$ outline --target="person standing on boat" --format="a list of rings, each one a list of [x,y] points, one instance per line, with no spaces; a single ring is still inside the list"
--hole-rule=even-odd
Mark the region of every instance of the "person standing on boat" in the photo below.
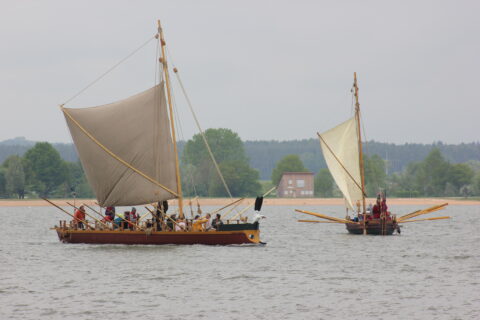
[[[208,231],[212,230],[211,214],[209,213],[207,213],[205,219],[207,220],[205,224],[205,230]]]
[[[130,213],[129,211],[125,211],[124,214],[123,229],[128,229],[130,224],[129,222],[130,220]]]
[[[220,214],[216,214],[216,216],[214,220],[212,222],[212,227],[217,230],[223,225],[223,222],[221,220],[221,216]]]
[[[136,212],[136,208],[134,207],[133,206],[130,212],[130,220],[132,223],[130,225],[130,229],[133,230],[137,222],[138,216]]]
[[[74,216],[74,222],[77,228],[84,229],[84,225],[83,222],[85,219],[85,209],[83,205],[82,205],[75,211]]]
[[[113,221],[115,218],[115,207],[107,207],[105,211],[105,220],[108,221]]]
[[[377,196],[376,204],[374,205],[372,211],[374,220],[375,219],[379,219],[382,211],[381,196],[379,193]]]

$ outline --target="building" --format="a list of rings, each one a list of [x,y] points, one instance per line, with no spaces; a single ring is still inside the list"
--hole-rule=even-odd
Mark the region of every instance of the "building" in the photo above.
[[[285,198],[310,198],[314,196],[314,173],[308,172],[285,172],[282,176],[277,189],[277,196]]]

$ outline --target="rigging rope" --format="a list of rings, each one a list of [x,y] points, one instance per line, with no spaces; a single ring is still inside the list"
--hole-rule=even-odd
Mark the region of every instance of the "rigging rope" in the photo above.
[[[139,47],[118,62],[101,75],[70,98],[63,103],[62,106],[66,105],[68,103],[81,94],[96,83],[97,82],[103,78],[121,64],[127,60],[139,51],[148,44],[154,39],[157,38],[155,34]]]
[[[186,100],[195,122],[205,144],[210,157],[213,162],[217,172],[230,198],[233,199],[233,197],[220,169],[208,142],[208,141],[195,113],[191,102],[184,87],[177,69],[174,63],[170,53],[167,48],[167,53],[168,53],[172,62],[172,66],[174,67],[174,72],[176,76],[178,82],[181,88]]]

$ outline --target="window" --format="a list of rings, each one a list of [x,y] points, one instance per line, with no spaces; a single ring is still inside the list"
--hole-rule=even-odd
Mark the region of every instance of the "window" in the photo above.
[[[287,189],[285,192],[284,190],[284,195],[289,195],[287,194],[289,193]]]
[[[300,179],[296,181],[297,185],[297,187],[303,187],[301,188],[305,187],[305,180],[301,179]]]
[[[291,185],[292,184],[292,180],[288,180],[288,184]]]

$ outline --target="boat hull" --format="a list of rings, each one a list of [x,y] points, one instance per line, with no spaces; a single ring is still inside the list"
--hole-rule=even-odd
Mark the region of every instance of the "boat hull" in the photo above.
[[[157,245],[172,244],[191,245],[195,244],[212,245],[249,244],[260,244],[259,234],[259,230],[216,231],[202,232],[171,232],[169,231],[155,232],[121,230],[67,230],[60,228],[56,228],[59,240],[65,243],[111,244],[142,245]]]
[[[366,226],[366,233],[370,235],[392,235],[397,228],[397,224],[391,220],[385,221],[382,227],[382,220],[368,220]],[[363,234],[363,223],[358,223],[354,224],[350,223],[346,223],[346,227],[347,231],[351,234]]]

